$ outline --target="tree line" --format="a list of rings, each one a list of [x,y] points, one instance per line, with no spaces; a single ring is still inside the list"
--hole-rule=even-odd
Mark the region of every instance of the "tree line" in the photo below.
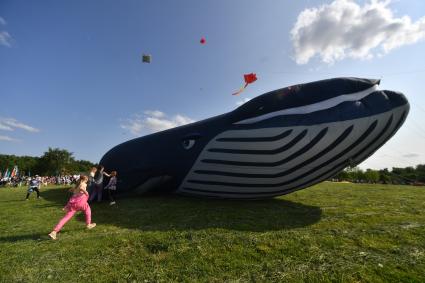
[[[425,165],[421,164],[414,167],[407,167],[403,168],[393,167],[391,171],[387,168],[379,170],[375,170],[369,169],[363,170],[358,167],[349,167],[340,172],[331,178],[340,181],[360,182],[365,183],[372,183],[395,184],[406,184],[421,185],[425,184]]]
[[[84,160],[77,160],[73,157],[73,153],[63,149],[49,147],[47,151],[40,157],[7,155],[0,154],[0,170],[3,175],[7,168],[11,171],[16,164],[19,170],[19,175],[24,175],[28,176],[29,174],[32,176],[37,174],[41,176],[53,176],[75,174],[82,172],[88,172],[92,166],[96,166],[92,162]]]

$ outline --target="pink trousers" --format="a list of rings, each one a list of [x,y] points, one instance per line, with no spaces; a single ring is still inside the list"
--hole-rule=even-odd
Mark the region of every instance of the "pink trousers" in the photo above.
[[[59,222],[55,227],[53,230],[57,232],[59,232],[62,228],[75,214],[75,213],[80,210],[69,209],[66,214]],[[84,210],[85,216],[86,223],[87,225],[91,223],[91,210],[89,205],[87,205]]]

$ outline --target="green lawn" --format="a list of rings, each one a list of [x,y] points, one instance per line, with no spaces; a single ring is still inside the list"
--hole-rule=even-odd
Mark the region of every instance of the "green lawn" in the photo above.
[[[92,230],[86,230],[83,215],[79,214],[65,226],[57,241],[50,240],[47,235],[63,214],[61,209],[69,197],[64,187],[42,188],[42,200],[36,200],[34,192],[30,201],[24,201],[26,188],[0,188],[0,282],[172,282],[190,281],[213,282],[283,282],[425,282],[425,187],[341,184],[326,182],[308,189],[278,198],[260,201],[235,201],[200,199],[171,196],[156,196],[119,199],[117,206],[111,207],[106,202],[92,205],[93,221],[99,225]]]

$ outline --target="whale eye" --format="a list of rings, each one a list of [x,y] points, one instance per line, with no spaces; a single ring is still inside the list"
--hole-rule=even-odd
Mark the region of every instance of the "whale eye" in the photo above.
[[[195,143],[195,139],[184,139],[182,142],[183,149],[184,147],[187,151],[188,150],[193,147]]]
[[[195,144],[197,140],[201,138],[201,134],[197,133],[191,133],[186,135],[181,139],[181,140],[183,148],[187,150],[191,149]]]

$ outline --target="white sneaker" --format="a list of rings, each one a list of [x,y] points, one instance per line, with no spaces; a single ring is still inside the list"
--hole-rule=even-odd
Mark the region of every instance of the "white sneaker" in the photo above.
[[[57,239],[57,232],[56,231],[53,231],[47,235],[52,239],[55,240]]]
[[[87,229],[91,229],[95,227],[96,225],[96,223],[90,223],[92,224],[88,224],[87,227],[86,225]]]
[[[110,204],[111,206],[117,204],[115,203],[117,202],[114,201],[110,202]]]

